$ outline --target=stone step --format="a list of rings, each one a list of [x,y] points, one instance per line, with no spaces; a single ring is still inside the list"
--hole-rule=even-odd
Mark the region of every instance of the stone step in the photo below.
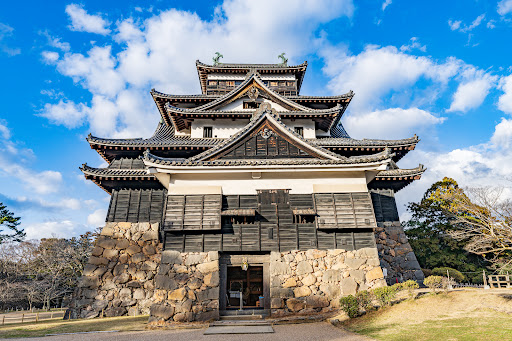
[[[231,325],[215,326],[211,326],[205,330],[204,335],[225,334],[255,334],[274,333],[273,327],[269,324],[267,325]]]
[[[227,316],[220,316],[220,320],[237,321],[258,320],[262,320],[264,319],[264,315],[231,315]]]
[[[270,312],[268,309],[244,309],[241,311],[237,309],[235,310],[221,310],[220,313],[221,316],[232,316],[253,315],[257,315],[268,316]]]
[[[222,321],[217,321],[211,322],[209,326],[248,326],[267,325],[271,325],[268,321],[262,320],[220,320]]]

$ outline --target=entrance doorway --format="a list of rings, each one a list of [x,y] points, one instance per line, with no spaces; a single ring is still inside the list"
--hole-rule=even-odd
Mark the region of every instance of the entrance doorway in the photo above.
[[[243,309],[264,309],[263,283],[263,266],[250,266],[244,271],[241,266],[227,266],[227,287],[226,309],[240,309],[241,305]]]

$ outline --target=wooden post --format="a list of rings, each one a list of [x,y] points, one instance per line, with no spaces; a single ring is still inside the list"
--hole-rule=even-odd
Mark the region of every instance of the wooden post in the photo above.
[[[485,270],[483,270],[483,276],[484,288],[487,287],[488,283],[487,285],[487,280],[485,272]]]
[[[24,312],[22,315],[21,323],[25,322],[24,321]]]
[[[5,323],[5,316],[3,316],[2,323],[3,326]]]
[[[40,321],[39,320],[39,314],[37,311],[36,316],[36,322]]]
[[[50,319],[53,319],[53,312],[52,310]]]

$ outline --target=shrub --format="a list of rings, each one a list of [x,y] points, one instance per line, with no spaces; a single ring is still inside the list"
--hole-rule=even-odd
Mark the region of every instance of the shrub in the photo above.
[[[362,310],[368,311],[372,309],[373,309],[372,300],[373,300],[373,296],[369,291],[365,290],[357,292],[355,297],[358,303],[359,309]]]
[[[397,293],[400,289],[400,284],[396,284],[392,286],[381,287],[373,289],[372,292],[375,297],[379,302],[381,306],[390,305],[392,300],[395,298]]]
[[[433,276],[435,275],[425,278],[424,283],[425,285],[436,292],[436,289],[441,289],[443,286],[443,277],[441,276]]]
[[[340,298],[340,306],[343,311],[351,318],[352,318],[356,317],[360,315],[359,311],[359,307],[358,300],[353,295],[350,295]]]
[[[432,270],[430,269],[421,269],[423,273],[425,278],[431,276],[432,274]]]
[[[414,290],[419,288],[419,284],[416,281],[412,280],[408,280],[402,283],[401,284],[401,289],[403,290],[407,290],[408,294],[409,294],[410,298],[412,298],[414,294]]]
[[[432,274],[438,276],[447,276],[447,271],[449,274],[450,278],[454,280],[459,283],[464,281],[465,277],[462,273],[455,269],[447,267],[438,267],[440,268],[435,268],[432,270]]]

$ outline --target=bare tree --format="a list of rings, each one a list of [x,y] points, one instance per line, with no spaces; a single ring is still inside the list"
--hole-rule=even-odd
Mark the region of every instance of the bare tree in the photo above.
[[[489,187],[484,188],[472,188],[466,189],[466,193],[460,190],[448,192],[443,194],[444,198],[449,204],[446,208],[446,210],[453,220],[453,226],[456,228],[448,233],[455,239],[466,241],[465,249],[470,252],[484,256],[490,260],[497,268],[509,268],[512,264],[512,200],[503,197],[503,188]]]

